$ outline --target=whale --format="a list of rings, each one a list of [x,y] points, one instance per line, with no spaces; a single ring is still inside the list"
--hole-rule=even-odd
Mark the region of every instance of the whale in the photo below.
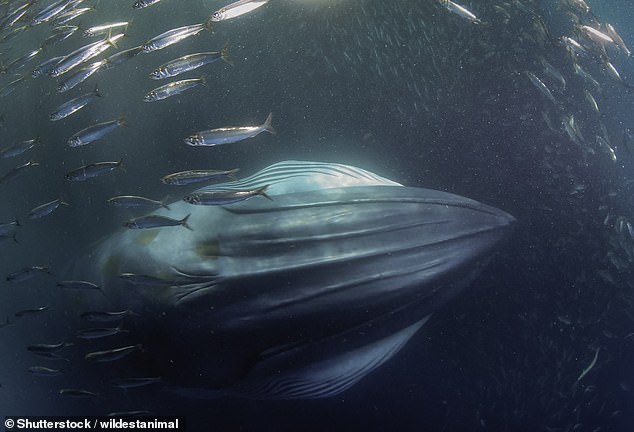
[[[120,228],[92,247],[77,264],[81,277],[100,285],[109,307],[135,311],[127,327],[130,339],[144,347],[127,361],[143,376],[161,376],[164,384],[183,396],[201,397],[234,396],[261,399],[308,399],[332,397],[350,388],[395,356],[429,320],[430,316],[469,285],[513,231],[515,219],[503,211],[465,197],[441,191],[407,186],[363,169],[344,164],[308,161],[280,161],[242,179],[204,186],[197,192],[266,190],[266,196],[255,195],[228,205],[196,205],[180,200],[151,214],[187,221],[187,226],[175,225],[143,230]]]

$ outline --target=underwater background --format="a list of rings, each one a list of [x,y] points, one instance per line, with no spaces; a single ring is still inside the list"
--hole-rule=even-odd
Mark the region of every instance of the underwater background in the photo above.
[[[98,72],[75,89],[60,95],[55,78],[44,76],[11,83],[51,57],[64,55],[92,41],[77,34],[45,50],[21,69],[0,75],[0,148],[39,136],[39,144],[20,157],[0,159],[0,176],[31,160],[40,164],[0,187],[0,222],[21,221],[14,237],[0,241],[0,276],[30,265],[47,265],[53,274],[64,274],[85,249],[129,219],[105,200],[123,193],[178,200],[180,193],[158,181],[167,173],[189,169],[233,169],[246,175],[282,159],[329,161],[361,167],[406,185],[453,192],[502,209],[518,219],[514,234],[470,287],[439,311],[396,357],[345,393],[326,400],[264,401],[233,398],[198,400],[162,393],[159,386],[127,390],[109,388],[99,366],[61,361],[62,377],[39,377],[28,373],[27,367],[42,362],[24,348],[31,343],[60,340],[73,332],[84,294],[65,294],[45,275],[21,284],[0,282],[0,322],[6,315],[13,325],[0,328],[0,415],[102,415],[115,411],[139,410],[186,416],[189,430],[241,430],[628,431],[634,427],[634,228],[634,176],[633,105],[634,62],[624,51],[609,45],[605,52],[582,54],[567,49],[562,36],[579,38],[579,26],[610,22],[628,45],[634,45],[634,4],[614,0],[592,1],[588,14],[574,8],[573,1],[501,0],[460,2],[482,21],[477,24],[449,11],[439,1],[317,0],[272,0],[263,7],[162,50],[136,56],[119,65]],[[165,0],[144,9],[133,9],[131,0],[103,0],[77,21],[83,28],[107,22],[130,21],[126,34],[107,55],[137,46],[170,28],[199,23],[225,4],[217,1]],[[218,51],[227,46],[233,65],[220,61],[188,74],[187,78],[206,76],[207,84],[166,100],[147,104],[142,97],[163,82],[151,80],[148,73],[163,63],[191,52]],[[230,125],[261,125],[271,111],[276,135],[263,134],[242,143],[208,148],[187,147],[182,139],[195,131]],[[28,28],[0,46],[0,61],[4,65],[41,46],[52,31],[48,23]],[[67,138],[89,125],[121,118],[127,123],[99,143],[70,149]],[[89,162],[123,160],[123,169],[84,183],[68,182],[63,175]],[[48,115],[66,100],[92,90],[97,84],[101,95],[74,115],[52,123]],[[68,202],[45,218],[30,221],[26,216],[35,206],[57,198]],[[100,399],[66,399],[58,393],[64,387],[98,389]],[[540,77],[552,92],[554,103],[530,80],[528,72]],[[543,58],[563,75],[565,86],[544,72]],[[47,305],[50,310],[17,319],[15,312]],[[25,2],[0,1],[2,15]],[[574,64],[581,65],[596,81],[596,85],[575,71]],[[621,81],[608,71],[608,59],[620,74]],[[592,93],[599,110],[589,101],[586,92]]]

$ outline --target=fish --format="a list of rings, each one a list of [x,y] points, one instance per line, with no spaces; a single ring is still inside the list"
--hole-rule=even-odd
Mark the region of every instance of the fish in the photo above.
[[[597,347],[593,358],[591,362],[582,372],[577,379],[575,383],[577,383],[583,379],[592,369],[596,364],[600,350],[600,347]]]
[[[111,30],[123,28],[124,33],[130,23],[127,21],[123,21],[121,22],[116,22],[104,24],[87,28],[81,33],[85,37],[91,37],[108,34],[113,31]]]
[[[147,229],[176,226],[182,226],[192,231],[192,228],[186,223],[190,216],[189,214],[180,220],[173,219],[168,217],[157,215],[149,215],[132,219],[124,223],[124,226],[130,229]]]
[[[59,376],[63,374],[62,370],[47,368],[49,367],[37,366],[33,366],[28,368],[28,372],[35,375],[42,376]]]
[[[64,201],[60,198],[48,202],[40,205],[32,209],[29,213],[28,218],[31,219],[38,219],[49,215],[61,206],[69,206],[69,204]]]
[[[40,136],[32,139],[21,141],[12,145],[6,147],[0,150],[0,157],[5,158],[10,158],[14,157],[19,156],[32,149],[38,144],[40,143]]]
[[[143,46],[138,46],[126,50],[120,51],[112,55],[105,59],[105,64],[101,67],[105,69],[110,69],[127,61],[135,57],[139,54],[143,52]]]
[[[60,389],[59,394],[63,396],[71,397],[76,398],[92,398],[99,397],[99,394],[91,391],[80,389]]]
[[[272,134],[276,133],[272,126],[273,113],[271,112],[264,123],[259,126],[250,126],[226,127],[198,132],[189,136],[184,140],[187,145],[194,146],[212,146],[233,143],[254,137],[265,131]]]
[[[175,81],[159,87],[152,90],[144,96],[143,100],[146,102],[153,102],[166,99],[184,92],[200,85],[207,86],[206,78],[203,76],[200,78]]]
[[[45,273],[51,275],[49,268],[44,266],[29,266],[31,267],[26,267],[19,270],[11,273],[6,277],[6,281],[12,283],[19,282],[23,282],[33,278],[39,274]]]
[[[133,353],[134,352],[142,350],[142,345],[138,344],[107,350],[101,351],[91,352],[85,355],[85,359],[90,361],[101,362],[109,362],[119,360]]]
[[[21,317],[29,315],[38,314],[42,312],[46,311],[50,308],[47,306],[41,306],[43,307],[39,307],[31,309],[27,309],[21,310],[15,313],[16,318],[17,317]]]
[[[27,171],[34,167],[38,167],[40,164],[36,162],[30,161],[26,163],[18,166],[14,168],[8,172],[4,175],[0,177],[0,184],[7,183],[13,180]]]
[[[133,4],[133,8],[136,9],[140,9],[148,7],[158,3],[161,0],[136,0]]]
[[[74,0],[58,0],[41,9],[41,10],[34,15],[30,22],[31,26],[33,26],[50,21],[57,16],[69,6]]]
[[[143,347],[156,358],[169,358],[181,367],[155,363],[151,372],[139,367],[139,376],[162,375],[165,385],[179,395],[228,395],[268,399],[298,399],[331,397],[348,389],[395,356],[425,324],[431,314],[466,286],[513,231],[514,218],[503,211],[457,195],[439,191],[406,186],[366,170],[348,165],[307,161],[281,161],[242,179],[197,190],[253,191],[265,186],[273,201],[250,199],[227,206],[190,206],[182,201],[171,204],[173,212],[189,212],[197,231],[186,232],[160,227],[150,243],[137,241],[138,233],[132,230],[117,230],[90,248],[76,264],[79,273],[103,282],[105,297],[117,299],[118,304],[143,308],[143,316],[137,318],[128,336],[143,341]],[[132,287],[121,275],[125,272],[171,281],[169,286]],[[158,216],[162,209],[150,214]]]
[[[59,343],[53,344],[38,344],[27,346],[27,350],[34,353],[47,353],[56,352],[60,350],[69,346],[73,346],[73,343],[68,343],[63,341]]]
[[[121,378],[116,380],[112,383],[114,387],[125,389],[135,388],[142,387],[161,382],[161,377],[141,377],[137,378]]]
[[[86,128],[78,132],[69,138],[67,142],[70,147],[79,147],[101,139],[108,134],[122,126],[126,126],[127,124],[124,116],[117,119],[100,123]]]
[[[536,75],[529,71],[525,71],[526,76],[528,77],[533,85],[549,100],[556,106],[558,105],[556,100],[552,94],[549,88],[544,84],[542,80],[537,77]]]
[[[86,321],[93,322],[113,322],[118,321],[128,316],[139,316],[131,310],[127,309],[122,311],[93,311],[85,312],[80,315],[80,318]]]
[[[96,73],[103,68],[106,64],[108,60],[100,60],[93,63],[87,66],[77,70],[66,78],[65,80],[58,85],[57,89],[58,93],[63,93],[68,91],[87,80],[91,76]]]
[[[167,47],[182,41],[189,37],[194,36],[205,30],[211,31],[211,25],[209,20],[204,23],[175,28],[162,33],[149,40],[142,45],[142,50],[144,53],[148,53],[166,48]]]
[[[91,340],[98,339],[122,333],[127,333],[128,331],[124,329],[120,326],[111,328],[98,328],[82,329],[77,332],[77,337],[83,339]]]
[[[94,178],[110,172],[114,170],[122,167],[122,160],[115,162],[99,162],[86,165],[69,172],[65,175],[65,179],[69,181],[85,181],[91,178]]]
[[[107,199],[108,204],[112,205],[116,207],[131,208],[164,208],[170,211],[170,207],[163,202],[139,196],[118,196]]]
[[[204,52],[187,55],[176,59],[162,65],[152,71],[149,76],[153,79],[158,80],[173,77],[193,70],[221,59],[230,65],[232,63],[229,57],[229,50],[226,46],[221,52]]]
[[[202,192],[196,192],[186,195],[182,200],[188,203],[195,205],[226,205],[244,201],[255,196],[262,196],[268,199],[272,200],[265,192],[269,185],[265,185],[254,189],[246,190],[235,190],[231,191],[219,190],[206,190]]]
[[[606,23],[607,34],[614,42],[626,55],[630,58],[631,52],[621,37],[616,30],[610,23]]]
[[[165,184],[176,185],[187,185],[200,182],[209,182],[224,177],[235,179],[235,175],[239,170],[237,167],[236,169],[226,170],[191,170],[169,174],[161,178],[161,182]]]
[[[86,7],[82,8],[74,8],[60,14],[52,23],[52,25],[57,26],[63,25],[87,13],[95,10],[95,7]]]
[[[55,109],[49,116],[49,121],[58,121],[67,117],[79,111],[91,102],[97,97],[103,97],[96,85],[93,91],[74,98],[64,103]]]
[[[475,24],[480,24],[481,20],[472,12],[467,9],[463,6],[456,3],[450,0],[440,0],[441,5],[451,12]]]
[[[267,4],[270,0],[239,0],[221,8],[212,13],[211,17],[211,21],[216,22],[224,21],[238,17],[249,13]]]
[[[4,236],[12,234],[15,230],[20,224],[18,220],[14,219],[13,221],[9,222],[0,222],[0,236]]]
[[[12,326],[15,324],[11,322],[8,316],[7,316],[5,320],[5,321],[0,323],[0,328],[2,328]]]
[[[101,291],[103,289],[98,285],[90,281],[76,280],[68,280],[64,281],[57,282],[58,287],[66,289],[87,290],[97,290]]]
[[[138,274],[130,273],[123,273],[119,275],[119,277],[132,285],[137,286],[168,286],[173,284],[177,282],[164,279],[158,277]]]
[[[116,35],[108,37],[102,40],[81,47],[65,56],[50,72],[49,76],[54,77],[58,77],[68,72],[83,63],[103,53],[110,48],[116,46],[117,41],[125,36],[122,32]]]

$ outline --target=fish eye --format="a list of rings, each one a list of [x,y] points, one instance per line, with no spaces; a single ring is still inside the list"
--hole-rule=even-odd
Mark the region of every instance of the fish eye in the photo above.
[[[212,14],[212,19],[213,19],[217,20],[221,18],[222,14],[221,12],[217,11]]]

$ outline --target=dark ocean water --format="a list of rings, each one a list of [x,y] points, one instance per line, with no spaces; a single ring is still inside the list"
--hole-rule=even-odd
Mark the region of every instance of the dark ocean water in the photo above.
[[[404,184],[451,192],[500,208],[517,218],[515,233],[466,291],[440,309],[395,358],[344,393],[322,400],[263,401],[225,397],[208,400],[182,399],[156,386],[124,391],[110,388],[111,371],[77,361],[46,364],[66,370],[60,378],[30,376],[25,368],[42,362],[25,350],[26,345],[73,338],[84,294],[63,294],[46,276],[21,284],[0,283],[0,322],[6,314],[16,325],[0,329],[0,415],[82,415],[141,409],[155,413],[185,415],[190,430],[267,430],[626,431],[634,429],[634,286],[633,281],[634,235],[627,232],[628,219],[634,223],[633,192],[632,89],[608,76],[603,56],[574,57],[599,83],[598,89],[574,73],[571,57],[558,41],[561,35],[576,36],[572,18],[563,1],[464,2],[484,23],[472,24],[431,1],[273,0],[266,6],[164,50],[138,56],[110,70],[102,71],[71,92],[59,95],[53,78],[29,79],[0,101],[5,120],[0,133],[0,146],[39,136],[42,144],[19,158],[0,160],[0,174],[31,159],[42,165],[10,183],[0,185],[0,221],[21,220],[16,243],[8,239],[0,243],[0,276],[29,265],[47,265],[55,275],[64,274],[90,245],[122,225],[129,215],[108,207],[105,199],[122,194],[181,198],[157,180],[167,173],[189,169],[239,169],[246,175],[277,161],[295,159],[344,163],[361,167]],[[110,21],[133,21],[118,49],[131,48],[170,28],[201,22],[224,2],[192,0],[165,0],[144,10],[132,10],[131,1],[104,0],[78,21],[83,27]],[[220,49],[229,45],[234,66],[218,62],[186,76],[207,75],[208,85],[158,103],[143,103],[142,96],[162,83],[146,76],[158,65],[185,54]],[[270,111],[277,133],[218,148],[190,148],[182,138],[195,131],[222,126],[262,123]],[[606,0],[589,4],[597,18],[577,12],[582,24],[612,22],[628,45],[634,46],[633,5]],[[128,124],[99,143],[69,149],[65,140],[85,126],[124,116]],[[0,48],[0,61],[4,64],[37,47],[51,33],[49,24],[29,29]],[[86,163],[122,159],[126,170],[85,183],[68,183],[63,174]],[[70,118],[50,123],[47,115],[61,103],[97,85],[104,95]],[[29,73],[42,59],[65,54],[89,42],[77,34],[30,62],[20,73]],[[46,218],[32,222],[25,217],[34,206],[59,197],[70,203]],[[625,82],[634,82],[632,60],[611,46],[606,51]],[[104,395],[99,399],[65,399],[58,394],[60,388],[92,388]],[[532,71],[544,79],[557,101],[556,107],[531,83],[524,71]],[[539,56],[547,59],[566,78],[566,89],[544,73]],[[574,115],[583,142],[574,143],[561,124]],[[49,305],[49,312],[20,319],[12,317],[17,310]],[[605,130],[616,158],[594,139]],[[594,113],[583,90],[594,94],[601,112]],[[582,379],[578,378],[598,351],[596,364]],[[74,346],[67,351],[80,359],[86,349]],[[0,75],[0,88],[14,80],[14,76]],[[548,129],[543,114],[556,126]]]

